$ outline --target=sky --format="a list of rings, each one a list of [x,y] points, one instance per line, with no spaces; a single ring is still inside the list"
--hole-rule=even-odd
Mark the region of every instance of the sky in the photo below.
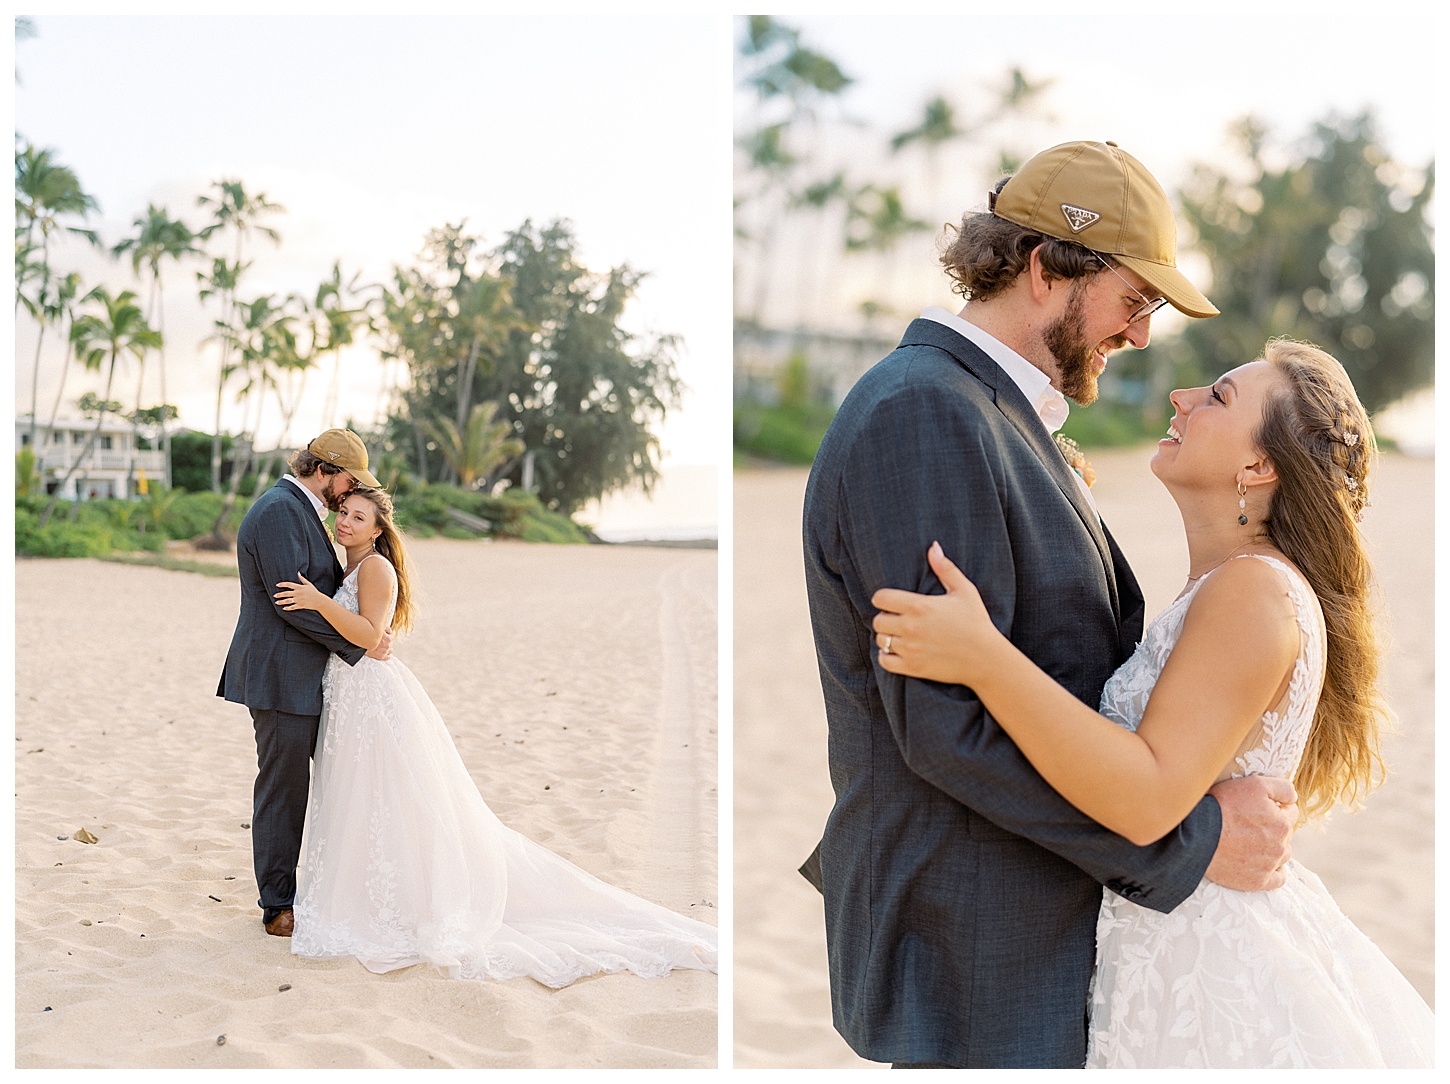
[[[243,295],[314,291],[336,260],[365,281],[383,281],[393,264],[412,262],[428,229],[461,220],[490,247],[524,220],[570,219],[587,266],[601,271],[624,262],[649,274],[623,321],[632,331],[680,335],[679,372],[690,391],[661,431],[668,464],[719,463],[728,444],[729,310],[729,22],[727,16],[602,14],[583,8],[463,16],[426,6],[406,18],[368,15],[252,16],[45,14],[31,16],[39,35],[16,46],[15,130],[71,167],[102,207],[91,222],[109,246],[131,231],[131,221],[153,201],[198,227],[206,218],[194,202],[215,178],[235,177],[288,209],[275,220],[283,244],[253,241]],[[212,430],[218,365],[214,346],[200,346],[212,318],[196,300],[193,263],[166,272],[167,390],[187,427]],[[377,407],[381,371],[372,348],[344,352],[340,414],[367,424]],[[111,288],[143,291],[128,267],[71,242],[58,246],[53,263]],[[29,411],[35,332],[23,316],[17,323],[16,409]],[[311,376],[292,438],[321,428],[326,373]],[[41,416],[46,418],[59,382],[60,350],[42,355]],[[280,436],[280,414],[273,405],[262,424],[262,443]],[[101,384],[70,376],[65,400]],[[134,402],[134,368],[112,397]],[[241,413],[229,395],[223,427],[238,429]],[[160,401],[154,374],[147,378],[147,404]]]
[[[850,183],[899,184],[908,212],[931,228],[908,237],[887,254],[842,254],[843,207],[821,214],[797,213],[769,223],[769,199],[741,215],[754,240],[740,245],[736,311],[774,326],[874,332],[887,339],[926,304],[960,307],[934,256],[940,226],[969,210],[985,210],[986,187],[996,178],[995,147],[1008,146],[1023,158],[1054,144],[1077,139],[1112,140],[1144,163],[1170,193],[1189,180],[1195,161],[1226,167],[1241,161],[1227,132],[1232,121],[1251,113],[1270,128],[1271,166],[1317,121],[1333,113],[1349,117],[1368,107],[1378,118],[1382,146],[1412,174],[1430,164],[1442,126],[1437,37],[1419,5],[1389,2],[1371,14],[1332,4],[1317,8],[1226,0],[1209,8],[1163,5],[1150,9],[1040,0],[1032,4],[970,4],[895,10],[889,18],[814,5],[779,8],[772,17],[800,31],[802,44],[829,56],[854,82],[810,122],[797,124],[793,149],[812,158],[789,179],[795,188],[843,169]],[[958,124],[983,114],[1009,69],[1020,66],[1032,82],[1051,82],[1035,115],[988,128],[984,139],[948,145],[933,159],[918,146],[893,156],[886,145],[891,135],[917,126],[927,100],[941,94],[956,106]],[[762,123],[752,91],[734,95],[738,131]],[[1212,295],[1206,260],[1180,249],[1180,267]],[[1187,321],[1170,310],[1154,320],[1154,334],[1171,335]],[[866,299],[886,303],[890,311],[868,322],[857,308]],[[770,251],[772,271],[758,276],[758,253]]]
[[[746,229],[763,242],[743,244],[736,310],[775,326],[858,325],[857,305],[867,297],[892,304],[895,318],[925,303],[951,304],[951,296],[932,252],[943,222],[985,207],[986,189],[996,177],[996,147],[1007,147],[1024,158],[1052,144],[1077,139],[1112,140],[1144,163],[1170,193],[1188,181],[1196,161],[1228,167],[1242,161],[1228,133],[1231,122],[1251,113],[1270,129],[1270,164],[1282,161],[1315,120],[1373,109],[1387,150],[1413,173],[1431,163],[1439,126],[1434,34],[1410,32],[1416,22],[1394,16],[1403,5],[1389,4],[1373,19],[1340,20],[1331,5],[1312,20],[1285,5],[1224,2],[1207,11],[1168,6],[1135,16],[1092,4],[1042,0],[1031,5],[961,5],[941,10],[905,9],[886,19],[809,8],[774,16],[800,31],[802,44],[829,56],[854,82],[809,121],[794,124],[790,149],[808,159],[788,180],[796,188],[844,169],[849,184],[899,185],[908,214],[929,224],[885,255],[841,253],[840,233],[844,212],[838,204],[823,214],[799,213],[770,224],[770,199],[745,209]],[[940,94],[954,105],[959,127],[984,114],[1011,68],[1020,66],[1033,83],[1049,83],[1035,112],[990,126],[979,139],[954,141],[932,155],[918,144],[896,155],[888,151],[889,136],[917,126],[926,101]],[[746,131],[762,122],[752,91],[735,94],[736,125]],[[1207,276],[1207,266],[1195,252],[1183,251],[1182,265],[1191,278]],[[763,278],[756,276],[756,255],[769,247],[780,270]],[[1108,22],[1125,24],[1107,47]],[[1176,323],[1171,316],[1154,324],[1171,333]]]
[[[1234,117],[1253,112],[1288,134],[1296,134],[1331,108],[1350,114],[1369,104],[1378,110],[1390,149],[1407,161],[1422,165],[1433,156],[1438,124],[1437,37],[1418,3],[1393,2],[1366,9],[1330,4],[1311,9],[1291,5],[1223,0],[1208,8],[1165,5],[1148,10],[1042,0],[1020,5],[969,3],[935,14],[907,11],[887,20],[809,13],[781,18],[801,28],[806,42],[836,60],[858,82],[842,98],[851,115],[898,130],[915,124],[926,97],[942,91],[963,101],[1010,66],[1020,64],[1031,78],[1054,78],[1052,109],[1075,138],[1112,139],[1142,159],[1167,187],[1182,179],[1192,157],[1212,158],[1221,149],[1224,126]]]

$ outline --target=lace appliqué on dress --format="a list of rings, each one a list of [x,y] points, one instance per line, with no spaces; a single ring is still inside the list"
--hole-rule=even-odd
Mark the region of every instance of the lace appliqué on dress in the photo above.
[[[1204,880],[1190,897],[1167,915],[1134,904],[1105,889],[1097,927],[1097,965],[1090,997],[1088,1068],[1117,1068],[1430,1066],[1434,1050],[1433,1013],[1388,960],[1340,911],[1315,874],[1290,861],[1285,887],[1271,892],[1239,893]],[[1256,743],[1235,760],[1236,774],[1270,774],[1292,779],[1309,736],[1323,675],[1324,643],[1317,599],[1302,579],[1281,560],[1254,554],[1284,574],[1302,637],[1282,711],[1265,713]],[[1201,579],[1153,621],[1133,656],[1105,683],[1100,712],[1128,729],[1137,729],[1155,684],[1179,636]]]

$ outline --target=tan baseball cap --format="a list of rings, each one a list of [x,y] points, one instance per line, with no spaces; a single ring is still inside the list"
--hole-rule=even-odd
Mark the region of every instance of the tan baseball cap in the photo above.
[[[1081,141],[1057,145],[1033,157],[994,195],[989,193],[989,207],[996,216],[1052,237],[1081,244],[1098,253],[1110,255],[1164,295],[1173,306],[1190,317],[1208,318],[1220,312],[1176,267],[1176,223],[1167,195],[1143,164],[1111,142]]]
[[[367,470],[368,457],[365,445],[359,437],[348,429],[334,428],[326,431],[309,443],[306,450],[321,460],[346,470],[361,483],[371,488],[382,489],[381,483]]]

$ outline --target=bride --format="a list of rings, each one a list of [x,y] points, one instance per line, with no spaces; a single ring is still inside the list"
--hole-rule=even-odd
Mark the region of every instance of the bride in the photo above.
[[[625,970],[650,978],[680,967],[716,971],[716,930],[601,881],[502,824],[483,801],[433,704],[411,672],[400,661],[366,658],[350,668],[333,655],[323,680],[324,703],[297,888],[292,952],[308,958],[355,957],[376,974],[426,961],[452,978],[507,979],[526,975],[557,989],[589,974]],[[281,583],[275,597],[284,609],[314,609],[351,643],[376,646],[386,628],[406,632],[414,619],[406,557],[386,492],[355,488],[343,503],[334,525],[335,538],[347,551],[346,575],[335,597],[329,599],[307,581]]]
[[[1180,508],[1189,545],[1189,578],[1181,595],[1153,621],[1133,656],[1107,681],[1098,714],[1058,685],[999,633],[974,586],[934,543],[928,557],[946,595],[880,590],[872,598],[879,664],[893,673],[969,686],[1047,782],[1082,812],[1140,846],[1169,833],[1216,781],[1249,773],[1292,778],[1307,816],[1322,814],[1339,801],[1352,806],[1372,787],[1383,707],[1368,602],[1370,571],[1357,524],[1368,499],[1368,473],[1374,453],[1371,425],[1341,365],[1307,343],[1270,341],[1262,358],[1233,370],[1208,387],[1172,393],[1174,416],[1151,465]],[[1097,928],[1097,962],[1090,1001],[1088,1067],[1430,1067],[1434,1056],[1434,1015],[1407,980],[1340,911],[1315,875],[1291,860],[1281,889],[1252,894],[1203,881],[1188,900],[1163,915],[1104,890]]]

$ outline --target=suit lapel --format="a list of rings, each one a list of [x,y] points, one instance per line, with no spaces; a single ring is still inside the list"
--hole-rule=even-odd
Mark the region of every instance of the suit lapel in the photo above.
[[[284,477],[276,482],[276,487],[287,492],[305,508],[308,520],[312,523],[317,535],[325,544],[327,553],[331,556],[335,580],[340,575],[341,567],[337,561],[332,539],[328,534],[322,520],[318,517],[315,509],[307,497],[299,488]]]
[[[1057,445],[1016,384],[993,359],[968,339],[935,321],[916,319],[909,326],[900,346],[923,345],[935,347],[948,353],[993,391],[994,403],[1038,457],[1059,489],[1076,511],[1092,537],[1102,563],[1116,619],[1121,618],[1114,560],[1102,524],[1079,487],[1076,477]]]

